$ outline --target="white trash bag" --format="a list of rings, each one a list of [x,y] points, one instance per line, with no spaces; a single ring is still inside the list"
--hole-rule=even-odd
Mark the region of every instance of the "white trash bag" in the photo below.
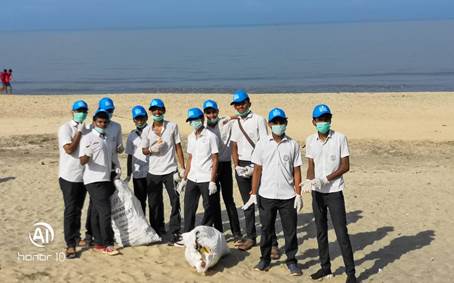
[[[159,236],[149,224],[146,219],[142,210],[140,201],[135,196],[126,183],[118,179],[115,179],[114,184],[116,189],[110,200],[112,214],[111,216],[115,242],[120,246],[133,246],[146,245],[161,241]]]
[[[191,231],[182,234],[183,241],[185,246],[185,256],[188,263],[193,267],[195,267],[196,271],[200,273],[205,273],[208,269],[217,264],[217,263],[222,257],[230,252],[223,233],[212,227],[206,226],[198,226]]]

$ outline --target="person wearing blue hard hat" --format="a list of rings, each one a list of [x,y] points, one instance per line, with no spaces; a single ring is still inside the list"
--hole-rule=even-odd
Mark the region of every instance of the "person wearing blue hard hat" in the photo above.
[[[238,118],[232,127],[231,145],[232,149],[232,158],[235,168],[235,176],[244,205],[249,199],[249,194],[251,190],[252,182],[251,177],[253,173],[253,169],[254,165],[251,161],[251,156],[257,142],[268,135],[267,124],[265,118],[251,111],[251,102],[249,96],[245,90],[238,90],[233,95],[231,104],[234,108]],[[234,243],[237,248],[241,250],[248,250],[256,245],[255,210],[255,205],[252,205],[243,210],[246,224],[246,238],[240,241]],[[272,259],[276,259],[280,258],[280,252],[278,246],[277,238],[274,234],[273,238]]]
[[[189,108],[186,121],[190,124],[193,129],[192,133],[188,136],[187,149],[188,156],[187,165],[187,169],[184,176],[177,189],[180,193],[185,192],[184,199],[184,232],[190,232],[195,226],[196,213],[200,197],[201,195],[203,200],[204,214],[201,225],[205,225],[210,226],[214,225],[215,219],[217,212],[215,210],[220,209],[215,202],[220,200],[216,198],[217,188],[216,184],[218,163],[218,141],[216,135],[204,127],[204,113],[198,108]]]
[[[175,123],[164,119],[166,108],[163,101],[159,97],[151,100],[149,107],[152,120],[150,124],[143,129],[141,139],[141,146],[143,154],[148,157],[147,190],[150,225],[162,238],[167,233],[165,228],[164,215],[163,184],[169,197],[171,208],[169,223],[169,228],[170,236],[169,245],[174,245],[180,241],[181,237],[180,226],[181,226],[180,199],[176,189],[176,183],[180,181],[180,176],[184,174],[185,167],[180,135],[178,125]],[[178,169],[178,163],[180,164],[181,170]]]
[[[137,105],[131,109],[132,118],[136,128],[129,133],[126,144],[125,152],[127,155],[127,177],[123,180],[127,183],[129,182],[132,175],[133,181],[134,194],[140,202],[144,215],[146,215],[147,185],[147,181],[146,179],[148,171],[148,156],[143,154],[141,144],[141,136],[143,129],[147,126],[148,114],[144,107]]]
[[[303,208],[303,202],[301,194],[301,170],[302,162],[300,146],[297,142],[285,134],[288,120],[284,110],[274,107],[268,114],[268,125],[271,129],[271,135],[260,140],[253,151],[251,159],[255,166],[252,181],[252,189],[250,197],[244,208],[259,203],[259,212],[262,229],[260,246],[261,252],[261,258],[255,269],[261,271],[267,271],[270,267],[273,238],[277,213],[279,213],[284,233],[285,242],[286,264],[291,275],[296,276],[302,275],[301,269],[297,263],[296,254],[298,250],[297,229],[297,212]]]
[[[321,269],[311,275],[312,279],[316,280],[332,276],[328,240],[328,225],[327,214],[329,209],[332,222],[341,251],[344,262],[347,275],[347,282],[351,283],[356,281],[353,253],[347,227],[345,205],[343,194],[344,186],[343,174],[349,171],[349,148],[346,136],[341,133],[331,129],[332,113],[329,107],[325,104],[319,104],[314,107],[312,114],[312,123],[316,129],[316,133],[309,136],[306,140],[306,157],[308,162],[307,177],[302,190],[312,192],[312,203],[317,233],[317,239]]]
[[[97,113],[106,112],[108,116],[108,121],[107,126],[104,130],[108,141],[115,147],[113,161],[117,164],[116,168],[112,168],[111,177],[112,181],[118,174],[118,171],[121,175],[121,168],[119,160],[118,155],[124,151],[122,136],[122,129],[120,124],[112,120],[113,115],[115,108],[114,102],[110,97],[105,97],[100,99],[98,103],[98,109],[95,114]],[[93,205],[90,199],[87,216],[86,225],[86,240],[89,245],[92,241],[93,232],[91,226],[91,219],[89,216]],[[117,172],[113,171],[117,169]]]
[[[222,193],[222,195],[228,216],[233,237],[235,242],[239,241],[242,237],[238,215],[233,195],[233,184],[231,160],[231,146],[230,142],[232,125],[237,117],[235,116],[219,118],[219,108],[217,104],[214,100],[206,100],[203,104],[203,109],[206,119],[206,127],[214,133],[218,138],[220,144],[219,149],[218,179],[217,181],[218,191],[216,195],[219,199],[219,194]],[[214,227],[220,231],[223,232],[221,211],[220,208],[215,210],[220,213],[216,217]],[[220,199],[215,203],[220,206]]]
[[[80,233],[81,214],[86,194],[86,189],[83,183],[83,171],[84,167],[80,164],[79,158],[80,142],[81,138],[88,131],[84,123],[87,116],[88,106],[86,102],[82,100],[75,101],[71,108],[72,119],[59,127],[58,134],[59,162],[59,184],[63,195],[64,205],[64,235],[67,248],[65,252],[67,259],[71,259],[76,257],[76,245],[85,245],[84,240],[81,240]]]
[[[79,153],[80,164],[84,166],[83,181],[90,197],[91,210],[89,207],[90,226],[95,245],[94,250],[101,253],[109,255],[118,255],[119,253],[114,247],[114,234],[112,229],[111,208],[111,204],[110,199],[115,190],[112,181],[112,172],[117,173],[116,178],[119,178],[120,172],[119,165],[114,158],[116,151],[115,143],[108,138],[107,134],[107,130],[109,123],[109,113],[103,109],[98,109],[93,116],[93,129],[87,134],[82,137],[80,145],[81,149]]]

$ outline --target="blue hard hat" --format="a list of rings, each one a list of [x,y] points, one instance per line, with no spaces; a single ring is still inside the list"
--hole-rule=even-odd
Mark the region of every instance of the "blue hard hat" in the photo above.
[[[103,109],[107,111],[108,110],[114,110],[115,108],[113,100],[107,97],[105,97],[101,99],[98,104],[99,108],[99,109]]]
[[[247,99],[249,99],[249,97],[246,91],[242,90],[238,90],[233,94],[233,98],[231,103],[229,104],[232,105],[238,103],[240,103],[246,100]]]
[[[274,108],[269,112],[268,116],[268,120],[270,123],[273,119],[277,118],[280,118],[287,119],[287,117],[284,111],[280,108]]]
[[[132,118],[135,119],[137,118],[135,117],[145,116],[143,117],[148,117],[147,113],[144,107],[140,105],[137,105],[133,107],[131,111],[132,113]]]
[[[152,99],[150,103],[149,110],[153,107],[163,108],[164,110],[165,106],[164,103],[161,99],[157,98],[153,99]]]
[[[74,102],[72,106],[72,111],[75,111],[80,109],[84,109],[88,110],[88,105],[85,101],[81,100],[77,100],[79,101]]]
[[[312,111],[312,116],[314,119],[317,118],[321,117],[323,115],[328,114],[332,115],[330,108],[325,104],[320,104],[315,106],[313,112]]]
[[[105,113],[106,117],[109,118],[109,112],[108,114],[107,110],[99,108],[100,109],[97,109],[93,116],[94,119],[97,115],[98,117],[98,114]]]
[[[203,104],[203,110],[208,109],[206,108],[211,108],[217,110],[219,110],[217,103],[213,100],[206,100]]]
[[[201,118],[204,116],[203,112],[198,108],[191,108],[188,110],[188,114],[187,117],[186,122],[196,119]]]

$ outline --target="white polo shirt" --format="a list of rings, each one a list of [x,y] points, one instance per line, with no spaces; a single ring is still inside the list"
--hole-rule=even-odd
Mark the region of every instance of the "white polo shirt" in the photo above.
[[[156,153],[152,153],[149,157],[149,166],[148,173],[155,175],[164,175],[172,173],[177,171],[178,167],[176,156],[176,144],[181,143],[181,138],[179,132],[178,127],[174,122],[164,121],[162,130],[160,139],[161,138],[164,143],[160,149],[160,152]],[[149,125],[143,129],[142,134],[142,139],[141,148],[148,148],[157,142],[159,137],[152,129],[152,125]]]
[[[77,132],[77,127],[78,123],[73,120],[71,120],[59,127],[58,134],[59,160],[59,177],[67,181],[72,182],[83,182],[83,173],[84,167],[80,164],[79,157],[79,152],[80,144],[73,153],[69,154],[66,153],[63,147],[67,144],[71,144],[72,140],[75,136]],[[81,134],[86,134],[90,131],[88,129],[84,129]]]
[[[237,123],[236,120],[232,120],[228,117],[224,117],[219,120],[217,124],[213,127],[207,126],[206,128],[213,132],[217,136],[219,144],[218,146],[219,150],[219,162],[231,162],[231,145],[230,140],[231,142],[232,129],[233,123]]]
[[[125,153],[132,156],[132,176],[137,179],[146,177],[149,169],[148,164],[149,161],[147,156],[142,153],[141,138],[141,132],[135,129],[130,132],[128,136],[127,142],[126,144]]]
[[[346,136],[341,133],[331,130],[328,135],[327,139],[323,142],[319,137],[317,133],[310,135],[306,140],[306,158],[310,158],[314,160],[315,178],[323,178],[335,171],[339,168],[341,159],[350,155]],[[344,189],[344,181],[342,176],[332,181],[328,185],[323,185],[319,192],[326,193],[331,193],[341,191]]]
[[[251,112],[244,118],[240,118],[239,120],[243,127],[245,131],[254,143],[255,145],[262,138],[266,138],[268,134],[267,129],[267,124],[265,118],[252,112]],[[245,137],[239,127],[237,120],[236,119],[232,126],[232,134],[231,141],[232,141],[237,143],[239,159],[246,161],[250,161],[252,153],[254,149]]]
[[[274,140],[272,136],[267,136],[269,137],[260,140],[257,144],[252,156],[251,160],[254,164],[262,166],[262,172],[259,191],[258,194],[262,197],[270,199],[276,199],[285,200],[295,197],[294,182],[293,174],[294,168],[302,165],[302,160],[301,156],[300,145],[290,137],[286,136],[278,143]]]
[[[213,165],[212,158],[212,154],[215,154],[219,152],[218,147],[218,141],[216,135],[210,131],[204,128],[197,139],[194,130],[188,137],[187,152],[192,155],[191,165],[190,170],[188,174],[188,179],[194,182],[198,183],[211,182],[211,172]]]
[[[86,155],[86,151],[89,147],[92,150],[93,154],[89,161],[85,166],[83,177],[83,181],[85,185],[97,182],[110,181],[112,166],[112,159],[116,150],[116,144],[112,143],[110,139],[106,135],[102,135],[97,132],[94,128],[91,132],[83,136],[81,140],[80,146],[79,157]]]

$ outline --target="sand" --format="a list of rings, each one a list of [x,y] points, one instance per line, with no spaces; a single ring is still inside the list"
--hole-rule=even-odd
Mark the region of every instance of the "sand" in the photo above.
[[[311,125],[311,110],[314,105],[321,102],[329,104],[334,112],[333,128],[349,136],[351,152],[351,171],[345,175],[346,186],[345,195],[350,233],[359,279],[368,282],[449,282],[454,269],[454,220],[454,199],[452,195],[454,179],[454,93],[336,93],[330,94],[252,94],[253,111],[265,115],[274,105],[285,109],[289,117],[288,134],[301,142],[314,131]],[[86,99],[92,112],[102,95],[55,95],[51,96],[0,96],[0,259],[0,282],[112,282],[169,282],[254,282],[310,282],[310,274],[319,268],[310,194],[304,196],[305,206],[298,220],[299,253],[298,258],[304,273],[300,279],[289,276],[284,264],[285,256],[275,262],[269,272],[263,273],[252,270],[261,255],[258,247],[246,252],[234,251],[204,276],[193,271],[185,261],[184,249],[159,245],[122,249],[123,256],[109,257],[85,249],[78,260],[57,261],[56,254],[64,250],[63,227],[63,200],[58,184],[58,156],[56,134],[59,125],[70,119],[70,104],[77,99]],[[153,97],[162,97],[167,107],[166,119],[178,122],[185,140],[190,128],[184,122],[187,108],[201,105],[205,98],[213,98],[218,101],[222,113],[231,114],[230,95],[210,94],[123,94],[110,96],[116,103],[115,120],[121,123],[126,135],[133,127],[130,117],[130,108],[137,104],[147,105]],[[45,248],[33,247],[27,235],[33,231],[33,224],[40,221],[50,223],[55,231],[55,240]],[[333,272],[337,275],[327,282],[345,282],[343,261],[331,226],[329,234]],[[43,261],[25,261],[23,255],[50,255]],[[223,215],[226,236],[231,235],[225,210]],[[235,183],[235,199],[238,208],[242,204]],[[283,235],[279,224],[279,244],[283,247]],[[170,207],[166,201],[166,221]],[[244,229],[244,218],[240,211],[241,222]],[[125,157],[120,161],[125,165]]]

